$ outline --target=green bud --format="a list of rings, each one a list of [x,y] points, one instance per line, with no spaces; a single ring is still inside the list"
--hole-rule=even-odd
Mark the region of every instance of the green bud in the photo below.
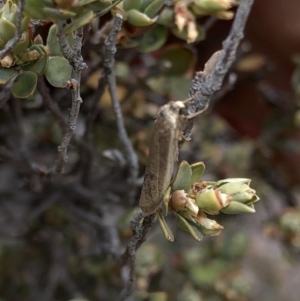
[[[39,33],[34,39],[34,44],[38,44],[43,45],[43,39],[41,35]]]
[[[196,202],[200,209],[201,209],[205,212],[212,215],[218,214],[221,209],[229,205],[232,198],[229,196],[223,193],[217,189],[213,189],[212,187],[208,187],[201,192],[197,194],[196,198]]]
[[[20,53],[19,58],[22,63],[23,61],[23,63],[32,61],[37,59],[40,55],[40,53],[36,50],[32,50],[30,51],[23,52],[21,55]]]
[[[149,5],[145,8],[144,13],[151,18],[155,17],[158,13],[162,7],[164,3],[164,0],[152,0]]]
[[[201,232],[206,236],[214,236],[219,235],[224,228],[224,227],[219,224],[214,220],[207,218],[207,217],[203,212],[199,212],[199,213],[195,219],[195,220],[202,228]]]
[[[254,213],[255,211],[253,204],[259,200],[259,198],[256,194],[256,191],[249,186],[251,181],[250,179],[238,178],[233,178],[229,179],[225,179],[217,182],[215,185],[221,192],[231,197],[232,199],[231,203],[225,208],[221,210],[224,213],[230,214],[249,213]]]
[[[196,217],[199,211],[199,209],[194,200],[188,197],[184,191],[185,190],[178,190],[173,192],[170,201],[170,206],[173,211],[178,212],[184,212],[183,216],[184,215],[187,219],[194,220],[194,217]]]
[[[186,204],[186,202],[187,198],[185,192],[184,194],[184,190],[177,190],[173,192],[169,204],[170,202],[170,206],[173,211],[178,212],[183,210]]]
[[[225,208],[221,209],[221,212],[227,214],[233,214],[250,213],[255,213],[255,210],[253,204],[249,204],[249,205],[244,204],[234,201],[233,201]]]
[[[14,65],[14,55],[13,57],[12,53],[8,53],[5,57],[4,56],[2,60],[1,58],[1,64],[3,68],[9,68]]]
[[[253,203],[259,200],[255,190],[249,187],[251,180],[249,179],[231,178],[233,179],[228,179],[222,180],[217,182],[216,185],[221,192],[226,194],[232,196],[233,201],[239,202],[244,204]]]

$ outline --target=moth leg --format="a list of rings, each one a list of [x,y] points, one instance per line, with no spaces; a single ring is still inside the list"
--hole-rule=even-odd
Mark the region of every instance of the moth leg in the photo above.
[[[185,118],[188,119],[192,119],[199,115],[205,111],[207,109],[208,105],[206,107],[201,110],[198,111],[189,115],[185,115]]]

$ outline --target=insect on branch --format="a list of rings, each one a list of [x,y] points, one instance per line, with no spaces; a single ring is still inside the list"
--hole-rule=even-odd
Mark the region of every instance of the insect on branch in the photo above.
[[[182,102],[181,101],[171,102],[161,108],[157,115],[156,124],[151,143],[140,201],[140,208],[134,215],[131,221],[131,225],[133,236],[127,247],[123,256],[123,261],[129,265],[129,276],[121,295],[121,301],[130,300],[134,289],[135,260],[136,252],[138,248],[146,238],[147,233],[153,222],[156,210],[159,206],[162,196],[170,182],[175,161],[177,160],[179,144],[182,144],[182,136],[189,138],[193,125],[192,117],[197,113],[201,113],[207,109],[211,97],[216,91],[220,89],[225,76],[235,59],[237,49],[240,42],[243,37],[244,28],[254,0],[241,0],[234,19],[231,30],[227,38],[223,43],[223,49],[213,54],[206,64],[203,71],[197,72],[192,82],[189,94],[189,100]],[[185,109],[185,115],[183,115],[182,109]]]

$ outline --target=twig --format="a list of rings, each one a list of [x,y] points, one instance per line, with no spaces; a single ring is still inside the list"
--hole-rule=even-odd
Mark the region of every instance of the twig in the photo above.
[[[190,100],[186,106],[186,112],[187,116],[192,116],[197,112],[202,112],[207,109],[212,94],[221,88],[222,83],[225,76],[235,59],[236,51],[240,41],[243,37],[244,28],[254,0],[242,0],[238,9],[228,37],[223,43],[223,49],[212,56],[206,64],[203,72],[197,72],[193,80],[189,94]],[[121,300],[124,301],[132,295],[134,285],[135,261],[136,251],[145,239],[146,235],[154,220],[154,216],[150,215],[143,218],[142,212],[138,210],[131,220],[131,227],[133,231],[133,236],[127,247],[123,257],[125,263],[128,263],[130,271],[129,274],[129,278],[125,284],[125,287],[121,295]],[[189,138],[193,124],[192,120],[183,123],[183,133],[186,138]]]
[[[130,194],[129,198],[133,200],[135,193],[136,181],[138,174],[138,159],[131,142],[127,134],[124,124],[123,116],[117,94],[117,88],[115,74],[113,73],[114,63],[114,55],[116,52],[116,39],[118,34],[121,29],[123,18],[120,14],[116,14],[116,16],[110,32],[105,42],[105,46],[104,50],[105,54],[104,65],[104,76],[106,76],[108,83],[109,90],[111,97],[112,101],[118,129],[118,134],[125,151],[125,155],[128,163],[129,173],[129,184],[131,184]]]
[[[21,27],[22,15],[24,8],[24,0],[19,0],[18,3],[16,11],[16,21],[15,25],[16,25],[14,36],[11,40],[9,40],[5,46],[5,48],[0,51],[0,59],[1,59],[9,53],[16,45],[19,41],[21,37]]]
[[[152,226],[154,222],[155,218],[155,214],[150,215],[144,218],[142,223],[139,223],[143,217],[142,211],[138,210],[134,215],[131,221],[130,225],[133,230],[133,237],[129,243],[123,256],[123,264],[128,262],[129,268],[129,275],[128,279],[126,279],[125,283],[125,287],[121,293],[120,300],[124,301],[132,295],[134,288],[135,269],[136,263],[136,252],[140,245],[145,241],[147,234],[149,230]]]
[[[58,30],[57,35],[61,50],[63,54],[68,60],[70,64],[73,68],[72,73],[72,78],[70,82],[71,86],[72,105],[69,113],[68,126],[61,143],[58,149],[58,156],[57,161],[55,166],[55,170],[57,173],[61,173],[63,169],[64,165],[67,161],[68,157],[67,152],[71,139],[75,130],[78,116],[82,99],[80,93],[80,86],[81,76],[82,70],[86,69],[87,65],[83,61],[81,53],[83,33],[83,28],[76,30],[74,36],[74,45],[72,50],[68,43],[67,37],[62,31],[65,24],[63,23],[58,23]]]
[[[65,131],[68,125],[68,124],[64,116],[57,103],[58,102],[55,102],[51,96],[50,90],[45,83],[45,81],[43,77],[38,78],[38,89],[40,94],[41,94],[43,101],[43,103],[45,106],[52,114],[57,121],[63,133]],[[85,151],[86,155],[88,158],[92,157],[92,149],[79,136],[75,134],[73,137],[74,144],[79,147],[83,150]],[[49,169],[49,174],[51,173]]]
[[[208,107],[210,99],[214,92],[218,91],[221,87],[223,80],[229,69],[235,60],[236,56],[236,52],[240,42],[244,35],[244,28],[254,0],[242,0],[237,10],[230,32],[228,36],[222,45],[223,47],[221,51],[215,53],[206,64],[203,72],[197,72],[192,82],[192,87],[190,88],[189,95],[191,97],[191,101],[187,105],[187,114],[191,115],[199,111],[204,111]],[[185,124],[183,132],[185,137],[189,137],[193,126],[193,121],[192,119]]]

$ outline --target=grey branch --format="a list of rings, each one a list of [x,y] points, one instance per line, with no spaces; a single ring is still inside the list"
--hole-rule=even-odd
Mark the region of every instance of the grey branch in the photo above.
[[[203,111],[207,109],[212,95],[221,88],[225,76],[235,60],[237,49],[241,40],[244,36],[244,28],[253,4],[254,0],[242,0],[237,10],[229,35],[223,43],[222,51],[215,52],[205,65],[204,71],[197,72],[193,79],[189,94],[191,100],[187,105],[187,112],[189,116],[196,112]],[[189,137],[193,124],[192,118],[188,123],[185,124],[183,131],[185,137]]]
[[[83,33],[83,27],[75,31],[74,38],[74,45],[72,49],[68,43],[67,37],[62,31],[65,24],[63,23],[58,23],[58,30],[57,35],[61,50],[63,54],[68,60],[70,64],[73,68],[72,73],[72,77],[70,81],[70,86],[72,99],[72,103],[71,108],[69,114],[68,125],[60,146],[58,148],[58,156],[55,168],[55,172],[61,173],[66,162],[68,158],[67,153],[68,148],[73,135],[76,128],[77,120],[82,100],[80,93],[80,88],[81,76],[82,70],[86,69],[87,67],[83,60],[81,53]]]
[[[139,209],[133,216],[130,223],[131,228],[133,232],[133,236],[127,247],[122,259],[123,259],[123,266],[126,262],[129,266],[129,272],[128,279],[125,279],[125,283],[123,291],[121,292],[120,299],[122,301],[130,301],[132,298],[132,294],[134,290],[135,269],[136,265],[136,252],[140,245],[145,241],[147,233],[152,226],[154,222],[155,218],[155,214],[148,215],[143,219],[142,223],[140,223],[143,217],[143,213]]]
[[[120,105],[117,94],[117,88],[115,75],[113,71],[114,65],[114,55],[116,52],[116,46],[115,46],[118,33],[121,29],[123,18],[120,14],[116,14],[112,28],[105,42],[104,55],[104,75],[107,79],[109,90],[111,97],[117,124],[119,137],[124,149],[128,165],[129,171],[129,184],[131,184],[132,189],[129,191],[135,192],[136,181],[138,174],[138,159],[131,142],[128,136],[125,128],[124,121]],[[130,194],[129,198],[133,199],[135,193]]]
[[[5,48],[0,51],[0,59],[1,59],[9,53],[16,45],[19,41],[21,37],[21,27],[22,15],[24,8],[24,0],[19,0],[18,3],[17,7],[16,22],[16,27],[14,37],[6,44]]]

